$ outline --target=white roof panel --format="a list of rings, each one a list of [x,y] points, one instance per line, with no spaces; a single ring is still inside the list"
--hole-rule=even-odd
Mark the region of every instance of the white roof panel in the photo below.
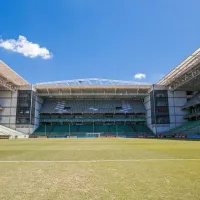
[[[19,86],[30,85],[30,84],[14,71],[7,65],[2,61],[0,59],[0,75],[6,79],[7,79],[7,81],[17,86]]]
[[[138,82],[131,81],[113,80],[107,79],[93,78],[90,78],[86,79],[78,79],[70,80],[56,81],[50,82],[36,83],[35,86],[55,86],[136,86],[149,85],[148,83]]]

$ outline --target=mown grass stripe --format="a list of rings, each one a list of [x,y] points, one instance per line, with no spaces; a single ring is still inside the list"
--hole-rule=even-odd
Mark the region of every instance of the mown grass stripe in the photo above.
[[[163,161],[200,161],[200,158],[188,159],[174,158],[170,158],[168,159],[130,159],[120,160],[122,159],[116,160],[0,160],[0,163],[87,163],[104,162],[146,162]]]

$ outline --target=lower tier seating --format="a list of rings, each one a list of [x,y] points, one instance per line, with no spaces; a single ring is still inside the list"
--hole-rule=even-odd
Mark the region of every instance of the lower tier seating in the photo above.
[[[188,134],[192,133],[192,134],[196,133],[200,133],[199,130],[200,132],[200,120],[196,120],[198,121],[190,121],[185,123],[181,125],[171,129],[167,132],[164,134]]]
[[[39,136],[53,136],[51,137],[58,136],[66,137],[71,136],[83,137],[92,136],[118,136],[131,137],[135,137],[139,134],[153,134],[151,130],[145,125],[137,125],[119,124],[115,125],[111,124],[72,124],[74,125],[68,124],[63,124],[65,125],[59,124],[55,124],[53,125],[40,125],[35,131],[32,135]]]

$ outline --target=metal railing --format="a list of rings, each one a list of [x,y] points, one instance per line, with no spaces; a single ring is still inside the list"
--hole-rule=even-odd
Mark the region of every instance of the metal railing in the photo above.
[[[70,132],[50,132],[52,133],[46,132],[38,132],[33,134],[33,135],[38,136],[43,136],[62,137],[124,137],[135,137],[146,136],[153,133],[147,132],[72,132],[68,131]]]
[[[42,118],[41,117],[40,122],[118,122],[125,121],[123,122],[139,121],[146,121],[146,118],[144,117],[132,117],[130,118]]]

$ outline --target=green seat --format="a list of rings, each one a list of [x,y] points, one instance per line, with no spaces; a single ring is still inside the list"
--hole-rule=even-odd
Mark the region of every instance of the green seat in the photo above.
[[[69,125],[64,125],[56,124],[52,130],[51,132],[51,136],[57,136],[55,135],[59,136],[63,136],[68,134],[69,132]]]
[[[164,133],[174,134],[187,133],[187,130],[190,130],[194,128],[198,128],[200,125],[200,120],[196,120],[198,121],[190,121],[185,123],[181,125],[171,129],[167,132]]]
[[[108,131],[108,126],[106,125],[101,124],[97,124],[96,126],[95,124],[94,131],[94,132],[99,133],[107,133]]]
[[[135,132],[133,128],[132,129],[131,125],[127,125],[121,124],[119,125],[117,125],[117,129],[118,133],[130,133],[128,132],[132,133],[130,132]]]
[[[90,133],[94,132],[93,131],[93,124],[83,124],[85,125],[80,125],[79,128],[79,132]]]
[[[133,125],[133,129],[137,132],[144,133],[148,133],[152,132],[148,127],[147,125],[143,124],[139,124],[137,125]]]
[[[53,126],[49,125],[41,125],[34,131],[33,135],[41,136],[48,135],[51,130]]]

